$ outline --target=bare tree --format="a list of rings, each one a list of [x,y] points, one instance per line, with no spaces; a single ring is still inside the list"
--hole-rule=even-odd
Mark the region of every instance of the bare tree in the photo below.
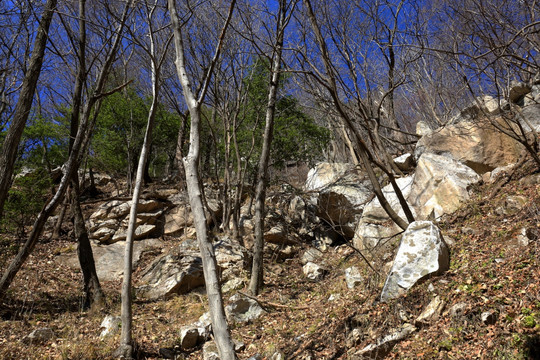
[[[28,68],[25,75],[21,89],[18,95],[18,101],[6,135],[0,156],[0,167],[3,171],[0,175],[0,218],[1,220],[4,204],[12,181],[13,169],[20,140],[30,112],[35,92],[42,66],[47,42],[49,29],[57,4],[57,0],[48,0],[45,6],[37,32]]]
[[[258,166],[256,191],[255,196],[255,213],[254,232],[255,238],[253,252],[253,259],[249,290],[254,295],[258,295],[263,283],[263,256],[264,240],[263,236],[264,230],[265,206],[265,202],[269,162],[270,158],[270,150],[272,142],[276,102],[279,85],[282,61],[282,55],[285,30],[288,24],[294,9],[296,5],[296,1],[292,1],[280,0],[277,12],[277,18],[275,34],[275,40],[271,62],[270,80],[268,87],[268,97],[265,118],[265,126],[262,150]]]
[[[20,268],[33,250],[42,232],[46,221],[62,200],[69,184],[71,180],[75,175],[91,136],[91,131],[96,120],[102,98],[118,90],[118,88],[109,91],[105,91],[105,83],[118,50],[120,44],[125,23],[134,0],[131,0],[125,4],[121,14],[118,18],[118,26],[112,31],[111,46],[107,51],[103,64],[98,72],[96,81],[94,85],[82,112],[79,127],[68,159],[65,164],[65,171],[57,190],[53,197],[51,198],[38,215],[33,225],[32,230],[23,246],[3,274],[0,280],[0,300],[5,296],[6,292]]]
[[[166,55],[168,46],[170,42],[171,37],[167,40],[165,44],[158,44],[156,40],[158,29],[154,28],[159,25],[155,22],[156,12],[158,8],[158,0],[151,2],[147,1],[142,4],[142,12],[148,27],[148,48],[143,44],[139,44],[147,54],[150,61],[152,92],[152,100],[148,114],[146,130],[138,164],[132,198],[126,238],[123,275],[121,316],[122,322],[122,330],[120,340],[120,345],[114,356],[122,356],[127,359],[131,358],[133,354],[132,323],[132,287],[131,283],[132,275],[133,243],[137,217],[137,208],[144,176],[145,166],[150,147],[152,132],[158,107],[158,97],[161,84],[160,74],[160,70]],[[157,45],[161,45],[161,55]]]
[[[186,49],[184,45],[186,35],[183,31],[187,18],[196,14],[190,12],[184,20],[179,18],[174,0],[168,0],[168,6],[174,33],[174,40],[176,52],[176,62],[177,71],[185,99],[190,115],[190,145],[188,155],[183,159],[186,175],[186,182],[200,250],[203,263],[203,268],[214,334],[221,360],[232,360],[236,358],[225,315],[217,266],[213,245],[208,233],[206,218],[203,203],[203,190],[199,172],[201,107],[206,94],[218,59],[220,55],[222,44],[235,7],[235,0],[232,0],[213,55],[210,61],[205,68],[203,80],[198,91],[194,91],[187,69],[185,53]]]
[[[340,77],[336,62],[332,61],[326,40],[314,11],[311,1],[305,0],[303,4],[307,19],[311,27],[319,56],[324,70],[319,69],[317,59],[305,53],[305,48],[300,60],[309,67],[304,71],[327,91],[333,108],[345,126],[353,135],[355,148],[372,185],[375,193],[382,206],[392,220],[402,229],[406,229],[409,222],[415,221],[412,213],[404,197],[395,180],[395,175],[386,151],[379,138],[377,121],[371,115],[371,107],[366,105],[362,100],[362,92],[358,83],[354,82],[356,89],[353,99],[359,100],[352,104],[356,107],[351,111],[349,104],[344,103],[341,97],[342,93],[347,91],[350,85],[344,78]],[[371,164],[381,169],[387,176],[397,196],[406,216],[406,220],[402,219],[390,205],[384,196],[378,179]],[[377,152],[383,155],[378,159],[370,149],[368,143],[364,140],[364,136],[369,137],[372,146],[377,146]],[[348,71],[354,71],[357,65],[345,56]],[[359,125],[354,120],[356,115],[363,120],[364,135],[360,132]],[[347,46],[347,43],[331,43],[335,46]],[[338,57],[348,52],[340,53],[338,49]],[[311,35],[304,33],[305,39]],[[367,93],[368,97],[373,95]],[[329,39],[334,39],[331,35]]]

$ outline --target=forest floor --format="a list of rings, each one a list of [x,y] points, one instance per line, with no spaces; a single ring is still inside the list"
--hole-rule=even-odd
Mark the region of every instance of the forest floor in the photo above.
[[[324,265],[330,272],[319,282],[308,281],[302,273],[301,249],[294,258],[279,262],[267,256],[266,263],[265,287],[258,299],[268,312],[253,323],[232,325],[232,337],[245,343],[245,349],[238,354],[241,360],[258,353],[267,358],[279,350],[289,359],[347,359],[354,353],[408,321],[413,322],[435,295],[439,295],[446,304],[442,314],[396,345],[385,359],[540,359],[540,183],[524,180],[534,172],[533,164],[526,164],[510,177],[475,189],[472,199],[456,213],[443,219],[440,223],[443,235],[451,245],[451,263],[449,271],[440,276],[433,277],[416,286],[407,295],[388,303],[377,302],[384,280],[370,270],[356,252],[344,244],[325,252]],[[118,315],[120,311],[120,281],[101,282],[108,299],[103,307],[86,311],[82,310],[81,274],[59,264],[55,257],[75,248],[75,244],[65,237],[59,240],[40,243],[17,276],[4,303],[0,304],[0,359],[107,359],[118,344],[118,335],[99,340],[100,324],[106,314]],[[137,359],[160,359],[160,348],[176,348],[179,328],[194,321],[208,309],[204,290],[159,301],[134,300],[134,338],[137,344]],[[528,199],[527,205],[513,215],[498,215],[496,209],[503,205],[509,195],[522,195]],[[42,327],[52,328],[57,338],[40,345],[25,344],[21,340],[32,331]],[[353,265],[361,268],[366,281],[363,286],[348,290],[344,278],[344,269]],[[1,243],[0,264],[3,269],[13,254],[13,242],[5,239]],[[523,228],[528,228],[532,238],[526,246],[517,244],[516,237]],[[488,325],[482,321],[481,314],[492,310],[496,315],[495,323]],[[202,351],[200,347],[177,358],[202,359]],[[456,304],[462,304],[462,313],[452,315],[449,310]],[[179,240],[167,239],[167,246],[176,246]],[[134,276],[136,282],[144,262]],[[360,330],[355,337],[351,335],[355,328]],[[233,293],[223,294],[226,301]]]

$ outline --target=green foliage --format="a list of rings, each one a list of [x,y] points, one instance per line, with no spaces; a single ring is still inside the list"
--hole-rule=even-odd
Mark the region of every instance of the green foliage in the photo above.
[[[148,116],[150,100],[142,97],[131,87],[124,92],[118,92],[106,98],[101,108],[91,146],[91,165],[105,172],[116,175],[126,175],[130,169],[133,173],[136,168],[140,151],[142,147]],[[173,157],[176,144],[176,138],[180,121],[177,116],[166,111],[163,107],[159,107],[156,117],[152,138],[151,152],[148,158],[154,168],[150,171],[160,175],[167,161]]]
[[[330,140],[331,133],[327,128],[317,125],[315,121],[304,112],[297,99],[283,91],[287,78],[281,80],[280,89],[276,103],[270,165],[275,168],[282,168],[290,161],[295,161],[312,163],[320,159]],[[255,173],[262,148],[268,97],[268,85],[270,77],[269,66],[265,60],[259,60],[253,66],[248,76],[243,79],[243,84],[246,90],[245,99],[238,117],[236,129],[237,149],[248,165],[248,177]],[[216,165],[220,171],[223,167],[225,148],[225,141],[221,140],[225,138],[224,119],[214,116],[212,109],[204,108],[203,117],[206,121],[206,125],[202,130],[203,152],[202,156],[205,160],[215,155]],[[211,141],[212,136],[216,139],[213,145]],[[208,127],[212,129],[213,135],[209,133]],[[249,152],[253,145],[253,153]]]
[[[44,168],[33,170],[28,174],[16,178],[13,185],[9,191],[7,200],[4,207],[4,215],[1,223],[3,231],[10,233],[20,238],[24,237],[26,227],[31,224],[44,205],[52,185],[50,177]]]
[[[22,145],[20,150],[21,154],[18,158],[17,168],[27,167],[32,168],[44,167],[52,169],[63,164],[67,156],[69,140],[69,109],[61,108],[58,115],[54,117],[46,117],[38,114],[28,120],[28,123],[24,130],[21,142]]]

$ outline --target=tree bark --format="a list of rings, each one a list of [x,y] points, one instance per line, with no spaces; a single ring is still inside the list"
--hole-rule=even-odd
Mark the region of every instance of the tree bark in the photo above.
[[[104,297],[97,274],[91,245],[89,239],[82,210],[80,205],[79,194],[79,186],[78,181],[71,181],[71,206],[74,218],[74,231],[77,242],[77,251],[83,277],[83,288],[85,296],[85,300],[83,306],[86,309],[96,305],[98,306],[102,304]]]
[[[265,119],[265,129],[262,150],[258,165],[257,182],[255,197],[254,240],[252,269],[249,288],[252,295],[258,295],[263,283],[263,258],[264,240],[263,236],[264,230],[265,204],[265,200],[271,144],[272,143],[276,101],[279,83],[282,51],[285,28],[287,24],[286,17],[286,0],[280,0],[278,12],[279,12],[276,31],[276,40],[271,68],[271,75]]]
[[[188,193],[203,264],[203,269],[215,341],[221,360],[235,360],[236,356],[226,320],[218,274],[218,268],[213,245],[208,233],[206,218],[203,203],[203,194],[202,183],[199,177],[201,106],[217,61],[219,57],[224,37],[232,16],[235,4],[235,0],[231,2],[229,13],[226,19],[212,60],[208,67],[197,99],[191,88],[191,83],[187,74],[182,33],[182,28],[179,22],[174,0],[168,0],[168,6],[173,29],[176,54],[175,62],[179,79],[182,86],[185,100],[190,113],[190,144],[188,154],[183,160],[185,170]]]
[[[48,0],[40,21],[29,65],[24,77],[18,101],[8,130],[2,148],[2,152],[0,156],[0,169],[2,169],[0,176],[0,220],[1,220],[5,201],[10,188],[17,152],[21,137],[31,110],[34,96],[43,63],[50,25],[57,5],[57,0]]]

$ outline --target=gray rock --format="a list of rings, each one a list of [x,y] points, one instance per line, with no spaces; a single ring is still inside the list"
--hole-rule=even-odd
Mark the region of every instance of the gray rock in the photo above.
[[[102,339],[110,335],[112,335],[116,334],[120,330],[122,321],[120,317],[113,316],[111,315],[107,315],[103,320],[100,326],[101,331],[100,335],[100,339]]]
[[[465,303],[457,303],[450,308],[449,312],[450,316],[455,318],[464,315],[468,308],[468,305]]]
[[[108,245],[101,244],[95,241],[91,241],[91,244],[97,272],[98,278],[103,281],[112,281],[117,280],[122,276],[123,272],[125,249],[125,241],[118,242]],[[141,257],[145,252],[154,251],[163,247],[163,242],[157,239],[149,239],[147,240],[135,241],[133,245],[133,255],[132,262],[135,269],[138,265],[139,261]],[[74,269],[81,269],[76,251],[74,251],[70,253],[59,255],[56,260]]]
[[[354,266],[345,269],[345,278],[347,285],[348,288],[351,289],[363,283],[363,279],[358,268]]]
[[[481,182],[481,177],[469,167],[455,160],[444,156],[427,153],[420,156],[414,177],[414,181],[408,198],[412,206],[417,210],[416,214],[418,219],[426,219],[433,215],[436,219],[443,215],[452,213],[460,207],[462,203],[470,199],[469,188],[474,184]]]
[[[197,327],[191,326],[185,326],[180,329],[179,336],[180,344],[181,348],[185,350],[190,349],[194,347],[198,344],[199,340],[199,332]]]
[[[495,310],[491,310],[484,312],[481,314],[481,318],[482,322],[486,325],[493,325],[497,322],[498,314]]]
[[[150,299],[155,299],[169,296],[173,294],[181,294],[186,293],[195,288],[204,285],[204,279],[202,265],[202,260],[197,253],[179,253],[165,255],[155,260],[143,273],[141,284],[137,289],[138,295]]]
[[[421,326],[428,325],[429,323],[437,320],[444,309],[445,303],[440,296],[435,296],[426,307],[419,316],[415,319],[415,325],[419,327]]]
[[[218,350],[216,345],[213,341],[209,341],[204,344],[203,349],[203,360],[220,360]]]
[[[243,280],[239,278],[233,278],[225,283],[222,287],[222,293],[226,293],[230,292],[234,290],[238,290],[243,288],[244,284]]]
[[[309,171],[305,187],[307,191],[315,191],[319,193],[316,199],[317,209],[317,215],[324,219],[341,232],[347,237],[352,238],[354,234],[355,227],[362,213],[364,206],[373,196],[371,184],[365,176],[358,173],[352,164],[322,163]]]
[[[416,134],[420,136],[424,136],[429,134],[433,131],[426,122],[422,121],[418,121],[416,125]]]
[[[314,262],[322,258],[323,254],[324,253],[320,250],[316,248],[308,248],[304,253],[302,256],[301,261],[302,264],[305,265],[310,262]]]
[[[317,264],[312,262],[309,262],[303,266],[303,272],[306,277],[310,280],[315,281],[321,280],[324,276],[325,275],[325,271],[322,267]]]
[[[55,339],[56,336],[52,329],[48,328],[38,328],[22,339],[23,343],[30,344],[40,344],[48,342],[54,339]]]
[[[381,296],[381,301],[397,298],[404,293],[419,281],[431,275],[436,275],[446,271],[449,267],[449,249],[444,241],[439,229],[430,221],[417,221],[410,224],[404,233],[390,273],[387,278]]]
[[[250,298],[243,296],[239,294],[235,294],[229,299],[230,303],[226,306],[225,310],[228,320],[239,323],[243,323],[253,321],[261,316],[267,312],[260,306],[258,302]]]
[[[414,166],[414,158],[412,154],[408,153],[407,153],[398,157],[393,159],[393,160],[396,165],[401,171],[408,172],[412,170]]]
[[[416,327],[410,324],[405,324],[394,332],[379,339],[373,344],[369,345],[352,355],[351,359],[359,360],[362,359],[368,359],[377,360],[384,359],[386,355],[390,352],[395,345],[406,338],[415,331],[416,331]]]
[[[525,95],[531,92],[531,87],[525,83],[516,81],[512,81],[510,90],[509,95],[509,101],[516,103],[520,101]]]
[[[396,224],[392,222],[386,212],[382,207],[378,199],[374,197],[365,207],[360,221],[357,226],[353,240],[353,245],[359,249],[368,249],[372,252],[378,252],[382,253],[393,250],[394,244],[397,240],[393,242],[389,240],[402,231]],[[383,193],[391,208],[395,210],[402,219],[405,219],[405,215],[402,209],[396,194],[392,186],[388,185],[382,188]],[[414,177],[409,175],[408,177],[398,178],[396,182],[406,200],[409,197],[412,189]],[[410,205],[411,212],[416,215],[416,210]]]

